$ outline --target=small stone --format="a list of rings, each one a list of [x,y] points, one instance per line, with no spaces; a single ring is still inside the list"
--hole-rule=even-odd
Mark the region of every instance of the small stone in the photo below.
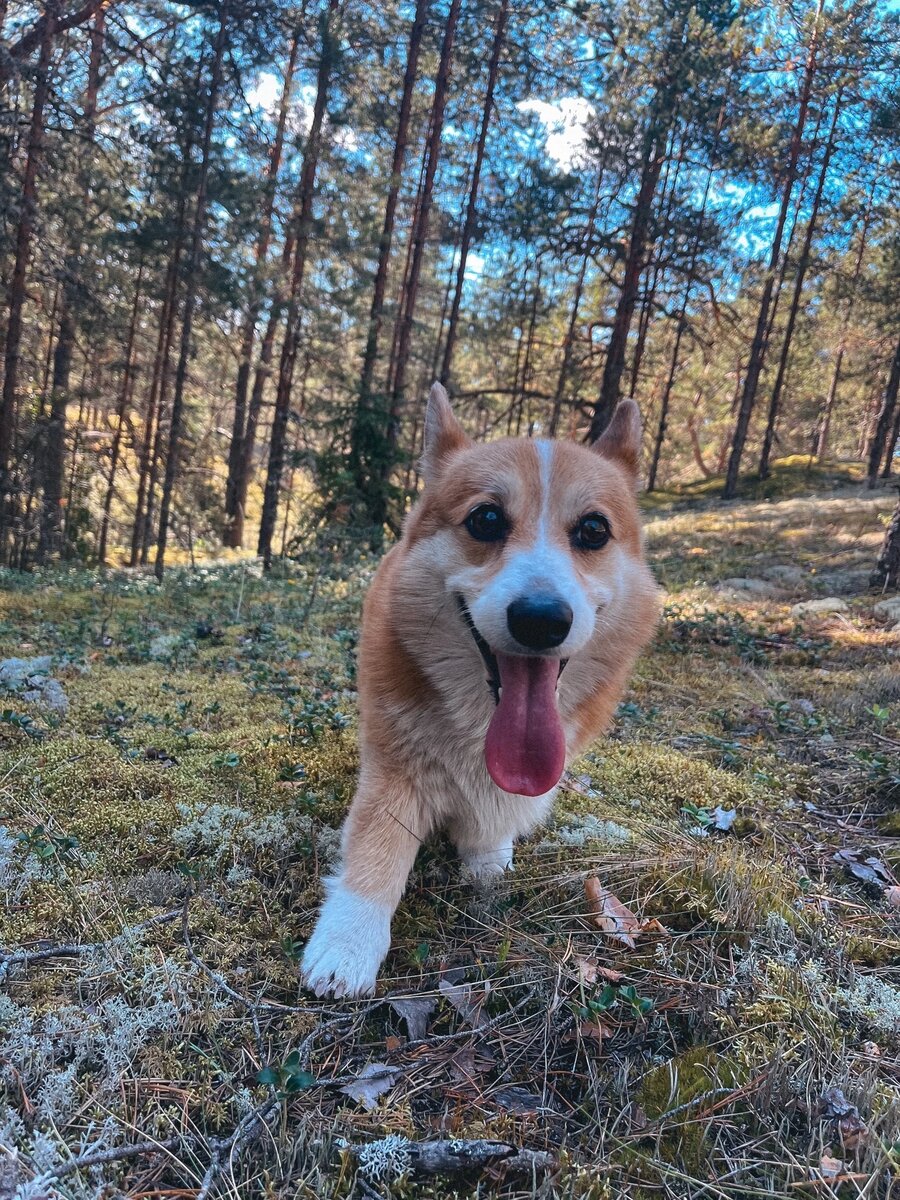
[[[772,583],[762,579],[738,577],[723,579],[715,586],[717,591],[727,593],[740,594],[762,598],[774,598],[780,595],[780,589]]]
[[[900,596],[893,596],[882,600],[876,603],[873,608],[873,612],[874,616],[887,622],[900,621]]]
[[[845,601],[837,597],[827,597],[825,598],[809,600],[795,604],[791,607],[791,614],[799,617],[813,615],[825,615],[844,612],[848,611],[848,606]]]

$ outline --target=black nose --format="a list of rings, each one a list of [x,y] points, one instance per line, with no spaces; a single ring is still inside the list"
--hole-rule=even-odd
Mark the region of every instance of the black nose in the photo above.
[[[521,645],[532,650],[546,650],[560,645],[565,639],[572,625],[573,613],[568,603],[558,597],[547,594],[537,594],[520,598],[512,602],[507,609],[507,622],[510,633]]]

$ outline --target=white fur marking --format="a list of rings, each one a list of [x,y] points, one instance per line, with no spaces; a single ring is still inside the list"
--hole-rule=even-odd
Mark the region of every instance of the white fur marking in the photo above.
[[[313,932],[306,946],[301,965],[301,971],[307,985],[318,996],[330,994],[337,998],[370,995],[374,992],[378,970],[390,946],[390,926],[393,910],[389,905],[360,896],[345,885],[339,877],[325,881],[326,897]]]
[[[466,866],[476,878],[483,878],[501,875],[513,866],[513,843],[509,841],[499,846],[489,848],[470,850],[462,853],[462,860]]]

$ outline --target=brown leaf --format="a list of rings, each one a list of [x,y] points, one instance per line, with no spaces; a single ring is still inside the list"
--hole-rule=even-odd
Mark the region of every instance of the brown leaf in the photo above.
[[[453,984],[443,978],[439,983],[439,991],[457,1011],[472,1028],[479,1028],[488,1022],[482,1011],[490,985],[486,981],[483,991],[476,991],[471,983]]]
[[[885,888],[884,896],[889,906],[897,908],[900,908],[900,885],[894,884]]]
[[[819,1166],[819,1173],[823,1179],[835,1179],[843,1173],[844,1169],[844,1164],[842,1160],[826,1155],[822,1155]]]
[[[594,984],[600,979],[610,982],[620,982],[624,976],[623,972],[600,965],[594,958],[575,957],[574,962],[579,981],[586,984]]]
[[[402,1045],[402,1039],[395,1036],[387,1036],[385,1039],[385,1048],[388,1053],[393,1053],[400,1049]]]
[[[634,913],[607,889],[603,887],[597,877],[588,877],[585,881],[584,887],[591,917],[597,927],[608,936],[618,940],[632,950],[637,947],[633,936],[641,931],[641,923]]]

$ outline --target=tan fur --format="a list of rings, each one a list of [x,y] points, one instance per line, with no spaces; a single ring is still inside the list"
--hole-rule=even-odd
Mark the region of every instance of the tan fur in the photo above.
[[[525,553],[543,536],[547,555],[565,554],[580,593],[601,599],[588,642],[569,658],[557,689],[569,761],[608,726],[636,656],[652,634],[658,611],[657,590],[644,560],[634,488],[637,450],[633,406],[619,410],[607,436],[593,450],[576,444],[509,440],[474,446],[465,436],[436,388],[428,411],[424,494],[407,519],[401,540],[380,565],[364,606],[359,666],[361,768],[358,789],[343,832],[343,865],[333,891],[389,917],[400,899],[420,842],[437,829],[445,828],[470,866],[489,873],[508,865],[511,844],[545,817],[553,798],[508,795],[493,783],[484,764],[484,738],[495,707],[479,651],[459,612],[455,593],[464,591],[470,608],[517,553]],[[370,991],[375,982],[371,964],[356,963],[350,930],[344,946],[338,900],[329,899],[302,968],[312,987],[339,995]],[[509,536],[503,544],[476,542],[462,524],[474,505],[500,502],[512,522]],[[582,515],[597,509],[611,522],[614,538],[601,552],[573,550],[569,531]]]

